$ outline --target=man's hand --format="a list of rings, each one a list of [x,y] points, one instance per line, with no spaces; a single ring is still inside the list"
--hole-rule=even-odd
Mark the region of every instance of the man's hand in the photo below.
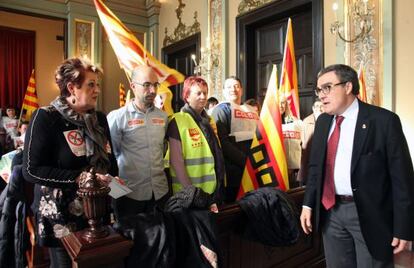
[[[310,234],[312,231],[312,225],[311,221],[312,211],[310,208],[303,207],[302,210],[300,218],[302,228],[305,234]]]
[[[394,237],[391,244],[394,248],[393,253],[396,254],[397,254],[409,248],[411,244],[411,242],[406,240],[401,239]]]
[[[216,203],[212,203],[214,204],[210,205],[209,210],[214,213],[218,213],[219,211]]]

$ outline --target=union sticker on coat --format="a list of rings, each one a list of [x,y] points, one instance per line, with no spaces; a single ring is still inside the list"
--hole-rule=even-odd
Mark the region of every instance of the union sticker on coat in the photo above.
[[[77,156],[82,156],[86,155],[86,148],[85,141],[81,132],[82,131],[76,130],[71,130],[63,132],[63,133],[68,144],[73,154]]]

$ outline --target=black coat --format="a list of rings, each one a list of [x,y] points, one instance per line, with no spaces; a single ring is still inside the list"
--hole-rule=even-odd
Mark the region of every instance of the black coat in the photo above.
[[[210,263],[206,256],[210,257],[215,255],[219,268],[220,264],[219,246],[217,241],[216,218],[215,213],[210,212],[207,208],[211,203],[209,198],[205,198],[196,188],[190,186],[177,193],[177,195],[170,198],[166,205],[166,211],[161,211],[157,209],[150,213],[141,213],[131,217],[125,218],[119,223],[115,224],[115,228],[125,236],[133,240],[134,244],[126,261],[126,267],[154,267],[168,268],[177,267],[181,268],[190,267],[211,268]]]
[[[247,215],[247,220],[242,231],[245,237],[249,239],[266,245],[275,247],[280,246],[286,246],[291,245],[297,242],[300,233],[299,228],[299,219],[297,211],[294,204],[286,193],[278,189],[271,187],[264,187],[247,193],[239,202],[241,209]]]
[[[359,101],[359,110],[355,130],[351,164],[351,184],[362,233],[366,242],[369,252],[378,260],[388,260],[392,258],[391,240],[395,237],[406,240],[414,240],[414,175],[412,162],[406,140],[403,133],[400,119],[396,114],[384,109],[364,103]],[[308,180],[303,204],[312,208],[315,230],[318,230],[319,222],[325,219],[325,210],[321,204],[321,200],[325,166],[325,159],[328,136],[333,116],[321,114],[316,123],[308,172]]]
[[[50,106],[40,108],[34,112],[26,134],[23,155],[23,175],[27,181],[35,184],[32,208],[35,220],[36,238],[36,243],[41,246],[52,247],[59,247],[61,244],[54,230],[66,230],[77,231],[87,227],[87,221],[84,216],[79,214],[77,210],[73,209],[77,195],[76,177],[84,170],[89,170],[90,165],[85,153],[79,155],[75,154],[76,150],[71,149],[75,143],[81,148],[85,143],[81,133],[77,133],[78,127],[63,118],[59,112]],[[114,176],[118,175],[118,169],[116,160],[113,154],[110,136],[107,120],[103,113],[97,112],[98,123],[103,129],[108,141],[107,150],[111,165],[108,173]]]
[[[26,216],[26,201],[24,188],[24,178],[23,178],[21,165],[17,165],[13,170],[12,174],[9,178],[9,182],[3,191],[0,197],[0,208],[1,212],[0,225],[0,267],[25,267],[25,251],[27,247],[29,239],[29,236],[25,222]]]

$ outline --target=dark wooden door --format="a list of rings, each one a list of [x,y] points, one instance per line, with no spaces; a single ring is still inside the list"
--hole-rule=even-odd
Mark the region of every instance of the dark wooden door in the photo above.
[[[200,33],[198,33],[178,42],[163,48],[162,49],[162,54],[163,62],[171,68],[175,69],[187,77],[194,74],[194,63],[191,57],[194,53],[199,60],[200,50]],[[172,106],[175,112],[179,111],[184,104],[184,103],[181,99],[183,84],[181,84],[174,86],[170,87],[173,94]]]
[[[285,1],[281,0],[267,5],[257,10],[244,15],[237,18],[238,42],[238,49],[240,56],[238,59],[238,74],[244,83],[246,90],[245,98],[258,98],[259,101],[263,101],[272,69],[272,64],[277,64],[279,77],[280,78],[288,18],[291,17],[292,21],[297,69],[301,116],[303,118],[312,112],[311,107],[315,97],[313,91],[315,84],[315,79],[317,71],[322,67],[322,58],[323,54],[322,43],[322,26],[319,15],[321,15],[321,1],[309,0]]]

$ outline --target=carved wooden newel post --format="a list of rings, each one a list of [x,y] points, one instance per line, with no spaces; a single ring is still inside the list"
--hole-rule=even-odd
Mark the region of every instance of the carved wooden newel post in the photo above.
[[[83,200],[83,207],[85,216],[88,220],[88,223],[90,227],[81,232],[83,233],[82,237],[87,240],[91,240],[96,239],[103,238],[109,235],[108,229],[102,223],[102,219],[107,213],[107,196],[110,191],[110,188],[106,186],[102,186],[96,179],[95,174],[91,173],[91,177],[83,182],[80,183],[80,187],[77,192],[79,197]]]
[[[70,256],[72,260],[73,267],[123,267],[123,259],[127,256],[132,245],[132,241],[127,240],[112,230],[112,227],[103,225],[102,220],[109,212],[107,199],[110,188],[100,184],[96,178],[93,169],[81,181],[79,186],[78,195],[82,199],[84,214],[88,221],[89,227],[83,230],[71,234],[62,238],[61,240]]]

